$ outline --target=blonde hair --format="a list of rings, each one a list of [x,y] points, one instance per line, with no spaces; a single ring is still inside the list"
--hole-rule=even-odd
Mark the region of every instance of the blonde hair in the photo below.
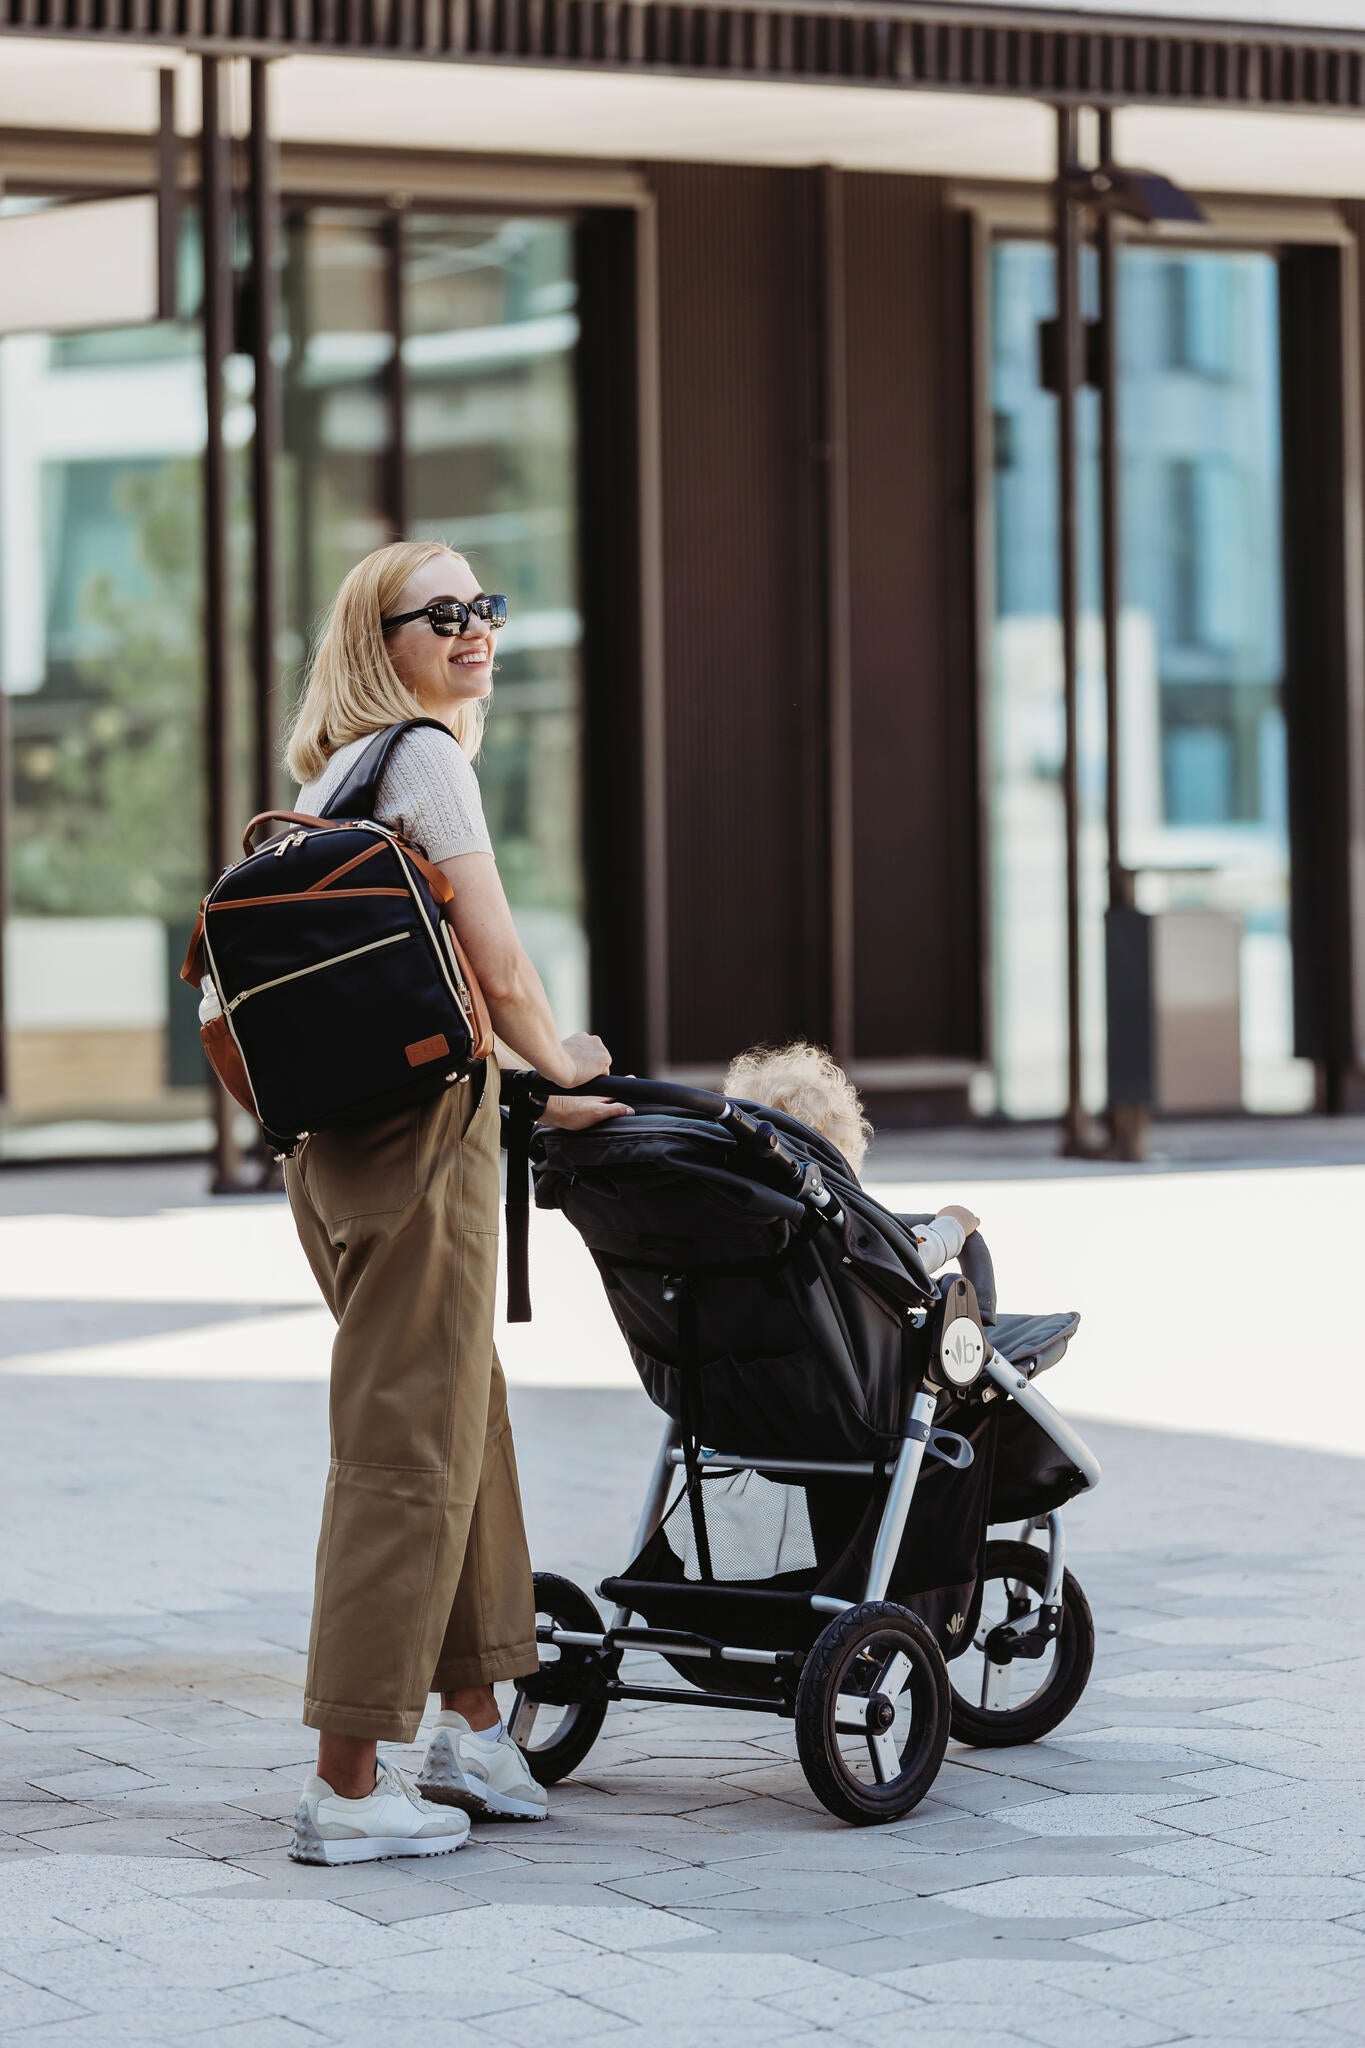
[[[849,1078],[828,1051],[802,1040],[774,1048],[758,1046],[733,1059],[726,1075],[724,1092],[769,1106],[801,1120],[832,1142],[847,1160],[855,1175],[860,1172],[873,1132],[859,1096]]]
[[[301,785],[319,777],[335,750],[362,736],[407,719],[427,715],[415,694],[402,682],[388,654],[381,622],[395,607],[411,575],[426,562],[446,554],[465,559],[442,541],[399,541],[374,550],[351,569],[340,586],[310,660],[306,685],[288,735],[285,760],[289,772]],[[486,698],[460,706],[451,725],[458,743],[471,759],[478,755],[487,703]]]

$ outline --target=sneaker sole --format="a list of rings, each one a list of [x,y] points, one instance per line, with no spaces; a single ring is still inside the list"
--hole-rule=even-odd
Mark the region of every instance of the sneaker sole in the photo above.
[[[319,1839],[303,1845],[296,1842],[289,1850],[290,1859],[303,1864],[336,1865],[413,1856],[428,1857],[452,1853],[466,1845],[468,1832],[454,1838],[444,1837],[421,1840],[410,1838],[346,1838],[334,1840]]]
[[[423,1797],[433,1802],[463,1810],[473,1818],[484,1820],[503,1819],[537,1823],[548,1818],[548,1809],[514,1797],[460,1775],[444,1783],[433,1778],[420,1778],[415,1782]]]

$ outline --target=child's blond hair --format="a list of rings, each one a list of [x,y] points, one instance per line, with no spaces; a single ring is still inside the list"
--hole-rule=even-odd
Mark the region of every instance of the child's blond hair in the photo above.
[[[845,1072],[825,1049],[802,1040],[777,1047],[755,1046],[736,1057],[730,1064],[724,1084],[726,1093],[766,1105],[799,1119],[820,1133],[838,1148],[856,1175],[860,1172],[873,1131],[859,1096]]]

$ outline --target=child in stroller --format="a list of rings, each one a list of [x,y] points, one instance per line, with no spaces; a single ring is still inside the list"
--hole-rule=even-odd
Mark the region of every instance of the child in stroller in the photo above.
[[[541,1129],[532,1145],[537,1204],[562,1210],[587,1242],[646,1390],[668,1418],[628,1567],[597,1590],[616,1610],[606,1626],[592,1600],[565,1579],[536,1575],[541,1668],[520,1681],[508,1722],[541,1783],[566,1777],[587,1755],[614,1698],[755,1708],[794,1719],[798,1755],[812,1789],[831,1812],[856,1824],[901,1818],[933,1784],[950,1735],[979,1745],[1031,1741],[1055,1728],[1081,1697],[1093,1657],[1093,1626],[1082,1592],[1065,1568],[1059,1506],[1099,1478],[1094,1457],[1032,1383],[1065,1349],[1077,1317],[995,1317],[990,1256],[968,1211],[937,1219],[935,1252],[960,1230],[962,1274],[931,1278],[914,1233],[863,1190],[846,1152],[807,1123],[759,1099],[610,1076],[591,1090],[629,1103],[635,1114],[576,1131]],[[624,1653],[658,1651],[690,1686],[632,1683],[620,1673]],[[988,1524],[1024,1520],[1020,1540],[987,1542]],[[509,1086],[535,1098],[536,1076]],[[1027,1539],[1046,1528],[1045,1550]]]
[[[860,1176],[873,1131],[855,1087],[827,1050],[800,1039],[775,1048],[756,1046],[733,1059],[724,1081],[724,1094],[761,1103],[803,1122],[837,1148],[855,1177]],[[960,1255],[968,1238],[979,1228],[979,1219],[963,1205],[947,1204],[930,1217],[900,1217],[909,1227],[931,1276]]]

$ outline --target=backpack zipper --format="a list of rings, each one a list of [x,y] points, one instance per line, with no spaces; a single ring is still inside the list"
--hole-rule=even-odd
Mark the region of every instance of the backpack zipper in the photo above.
[[[316,962],[240,992],[227,1003],[226,1010],[229,1015],[248,998],[329,967],[408,939],[413,935],[409,931],[390,934],[377,940]]]

